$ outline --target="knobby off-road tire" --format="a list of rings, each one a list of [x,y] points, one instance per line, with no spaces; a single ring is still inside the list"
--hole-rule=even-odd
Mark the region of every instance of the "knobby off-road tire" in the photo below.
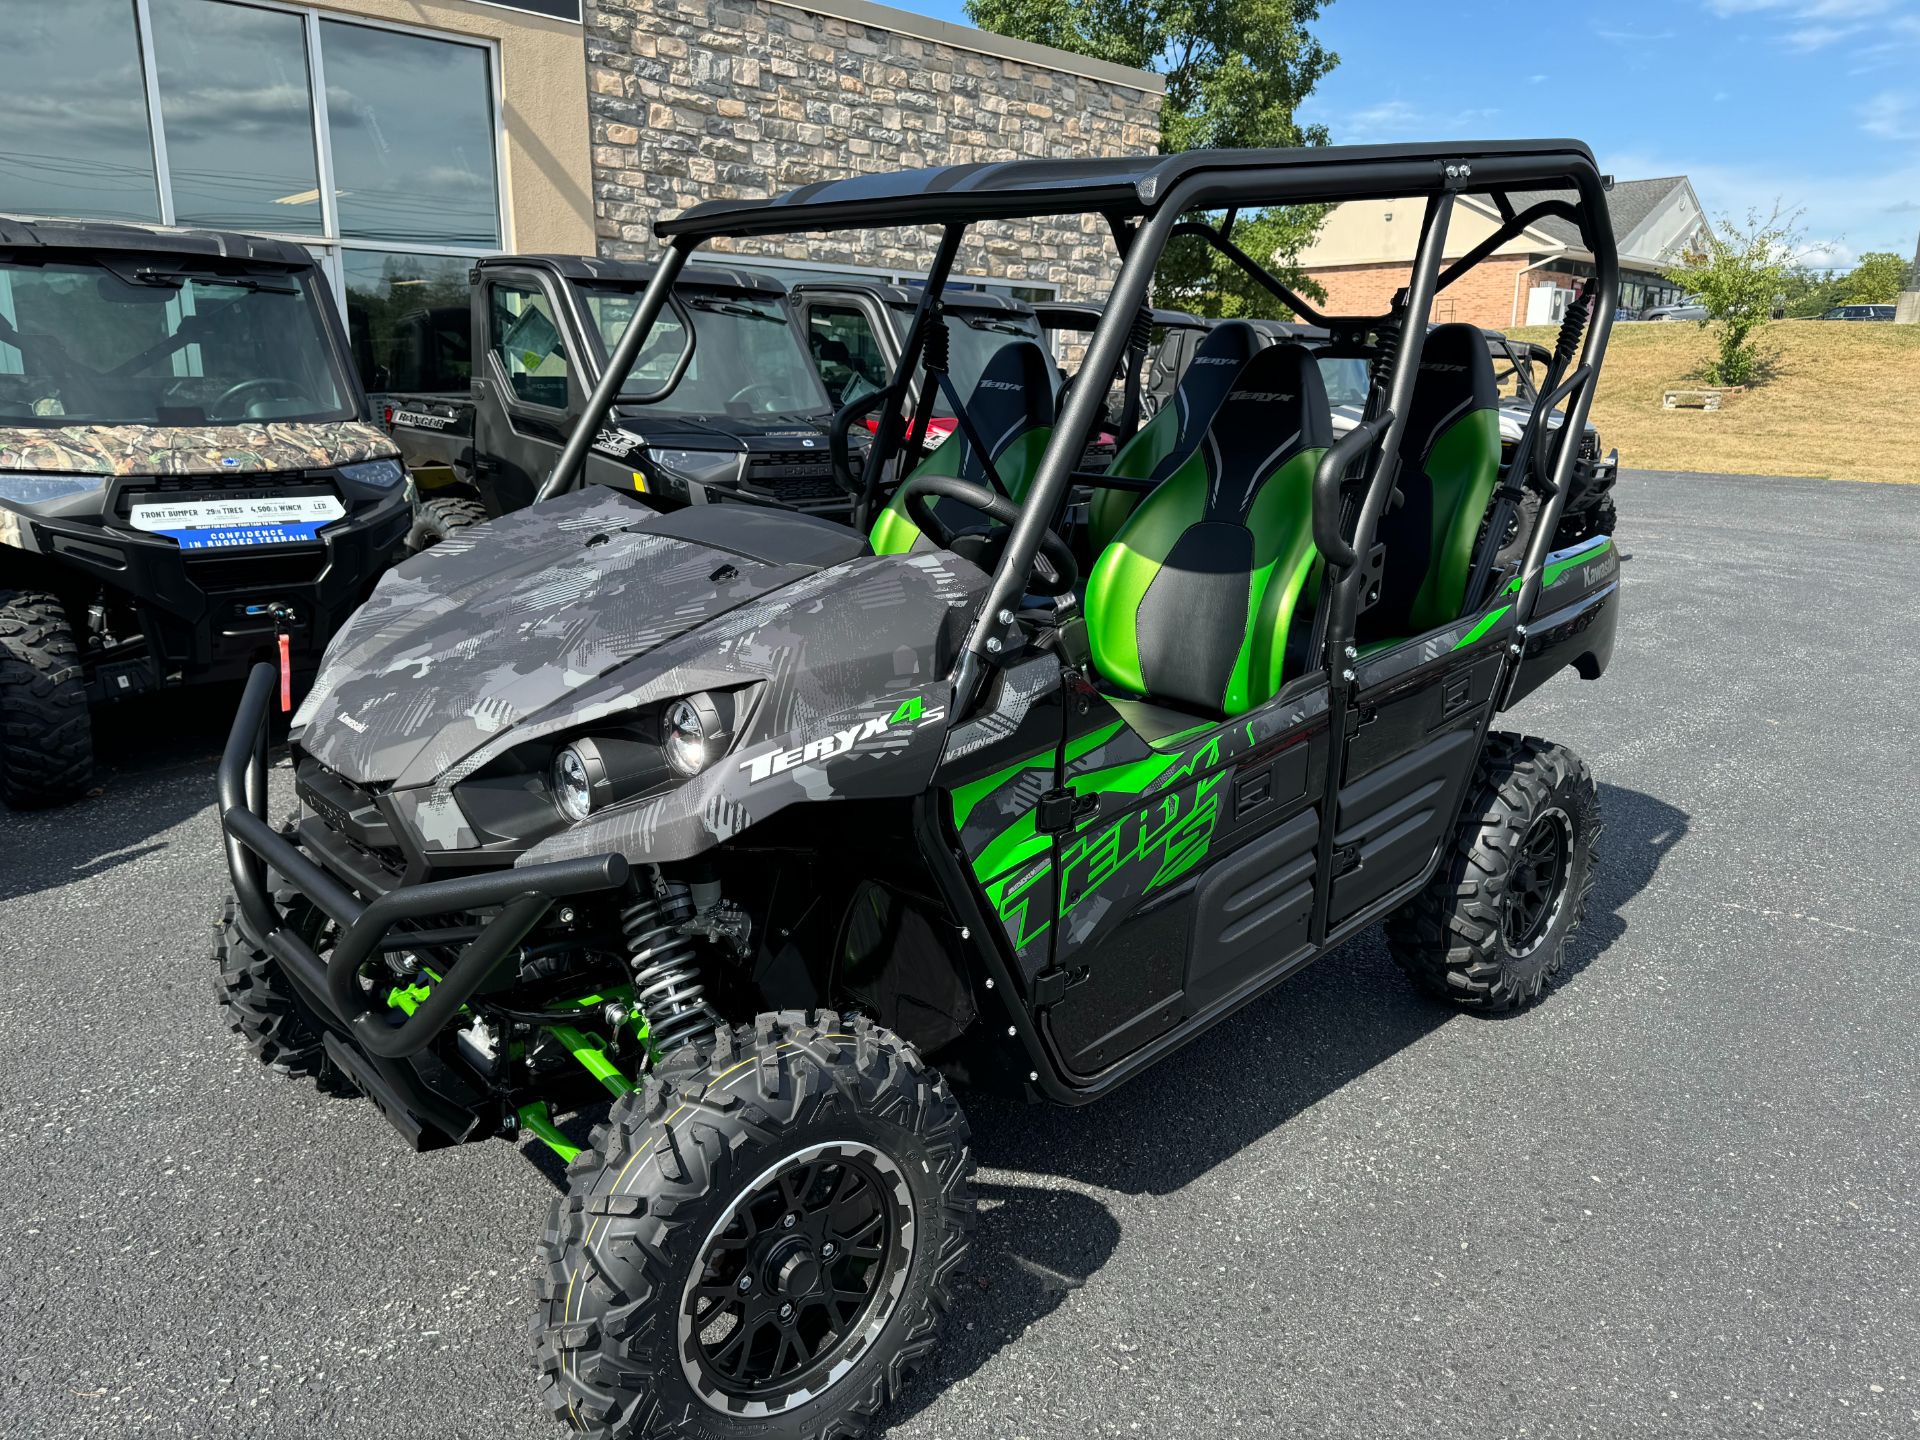
[[[217,968],[216,991],[231,1030],[243,1037],[255,1058],[279,1075],[314,1077],[325,1088],[338,1088],[339,1077],[323,1046],[321,1028],[308,1016],[274,959],[248,938],[239,925],[237,900],[230,895],[224,902],[221,918],[213,927],[213,958]],[[275,892],[275,902],[311,940],[324,928],[324,919],[290,889]]]
[[[94,778],[94,760],[87,699],[79,649],[62,603],[52,595],[34,591],[0,590],[0,798],[18,809],[62,803],[86,793]]]
[[[416,505],[414,519],[406,541],[407,550],[417,553],[445,540],[458,530],[482,523],[490,518],[484,505],[476,500],[454,495],[426,497]]]
[[[946,1084],[902,1039],[861,1017],[783,1012],[687,1045],[667,1057],[642,1090],[622,1098],[570,1168],[568,1194],[553,1203],[539,1250],[542,1269],[533,1332],[543,1400],[558,1420],[604,1440],[700,1437],[704,1440],[853,1440],[895,1396],[933,1347],[975,1219],[968,1127]],[[813,1328],[813,1360],[783,1374],[785,1325],[748,1308],[789,1298],[798,1306],[792,1326]],[[723,1362],[748,1369],[765,1345],[779,1348],[757,1394],[714,1368]],[[821,1296],[850,1292],[869,1296],[850,1316]],[[745,1347],[729,1359],[723,1345],[735,1324],[746,1332]],[[843,1324],[844,1341],[818,1333],[825,1316]],[[851,1183],[851,1219],[836,1208]],[[808,1209],[806,1197],[828,1194],[825,1206]]]
[[[1583,761],[1570,750],[1543,740],[1496,732],[1489,735],[1452,844],[1429,886],[1387,920],[1388,948],[1402,968],[1430,990],[1463,1007],[1498,1011],[1528,1004],[1543,994],[1561,968],[1567,939],[1578,929],[1594,879],[1595,847],[1602,828],[1596,785]]]

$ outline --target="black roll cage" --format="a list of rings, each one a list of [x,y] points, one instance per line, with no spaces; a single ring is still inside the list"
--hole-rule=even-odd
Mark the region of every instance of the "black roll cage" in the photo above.
[[[887,404],[859,486],[854,523],[865,524],[887,467],[903,443],[902,402],[921,358],[960,244],[974,223],[1099,213],[1110,227],[1121,266],[1081,361],[1084,374],[1117,374],[1166,247],[1177,235],[1198,237],[1226,255],[1296,313],[1338,337],[1378,331],[1382,346],[1363,423],[1327,453],[1313,482],[1313,535],[1331,571],[1320,659],[1337,674],[1349,648],[1369,577],[1368,559],[1379,522],[1396,494],[1401,442],[1435,294],[1542,218],[1559,217],[1576,224],[1595,266],[1593,306],[1578,358],[1549,404],[1564,400],[1568,434],[1584,430],[1617,306],[1618,254],[1604,199],[1608,184],[1585,146],[1571,140],[1278,151],[1209,151],[1156,159],[965,166],[827,182],[763,202],[714,201],[654,227],[668,249],[537,500],[577,484],[584,456],[689,256],[708,239],[899,227],[903,221],[938,226],[942,234],[889,386],[836,414],[830,441],[843,482],[847,477],[847,430],[856,414]],[[1409,283],[1386,316],[1324,316],[1231,240],[1233,217],[1244,207],[1388,197],[1425,197],[1425,213]],[[955,719],[976,704],[1004,626],[998,617],[1017,609],[1043,534],[1065,507],[1077,462],[1100,416],[1105,393],[1090,384],[1069,392],[953,673]],[[1525,628],[1538,600],[1547,552],[1564,507],[1578,446],[1561,445],[1542,481],[1542,504],[1510,610]],[[1449,226],[1461,195],[1488,197],[1501,219],[1494,231],[1449,265],[1443,262]],[[1574,191],[1516,210],[1509,192]],[[1189,217],[1225,209],[1220,226]],[[1536,406],[1529,428],[1544,425],[1545,404]]]

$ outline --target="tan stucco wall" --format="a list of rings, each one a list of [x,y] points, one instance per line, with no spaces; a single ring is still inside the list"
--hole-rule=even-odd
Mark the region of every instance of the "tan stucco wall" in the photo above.
[[[308,0],[318,9],[499,42],[506,177],[504,249],[532,252],[593,253],[595,243],[584,50],[581,26],[505,8],[456,0]]]
[[[1329,214],[1314,242],[1300,253],[1299,262],[1303,268],[1391,263],[1410,265],[1416,251],[1426,208],[1423,199],[1351,201],[1339,205]],[[1496,231],[1495,219],[1470,204],[1456,205],[1450,220],[1445,254],[1450,258],[1461,255]],[[1538,249],[1539,245],[1518,237],[1501,246],[1495,253],[1518,254]]]

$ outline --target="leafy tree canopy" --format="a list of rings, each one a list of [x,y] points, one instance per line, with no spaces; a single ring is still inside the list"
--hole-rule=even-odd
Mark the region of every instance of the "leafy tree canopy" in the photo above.
[[[1717,358],[1708,369],[1708,379],[1720,385],[1745,385],[1764,378],[1765,362],[1752,338],[1771,318],[1776,301],[1791,288],[1789,280],[1804,252],[1804,237],[1798,226],[1800,211],[1787,212],[1777,205],[1767,216],[1751,211],[1743,224],[1726,215],[1706,231],[1703,248],[1686,253],[1681,263],[1665,271],[1667,278],[1698,298],[1707,310],[1708,322],[1716,325]]]
[[[1870,252],[1861,256],[1856,268],[1845,278],[1844,299],[1838,303],[1855,304],[1890,304],[1896,301],[1903,287],[1908,265],[1901,255],[1889,252]]]
[[[1161,148],[1166,154],[1201,147],[1289,147],[1327,143],[1326,127],[1298,124],[1296,109],[1339,60],[1313,37],[1307,26],[1318,17],[1324,0],[967,0],[969,18],[986,30],[1162,74],[1168,82],[1161,115]],[[1157,302],[1210,314],[1281,317],[1284,308],[1242,271],[1198,241],[1171,246],[1157,277]],[[1278,207],[1241,218],[1233,238],[1252,255],[1266,259],[1279,277],[1315,298],[1324,295],[1291,261],[1324,219],[1326,207]]]

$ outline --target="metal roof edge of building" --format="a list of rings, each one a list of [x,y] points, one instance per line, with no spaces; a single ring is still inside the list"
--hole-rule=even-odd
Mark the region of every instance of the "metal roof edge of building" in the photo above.
[[[770,4],[877,28],[998,59],[1010,60],[1157,95],[1165,93],[1166,83],[1163,75],[942,20],[865,0],[767,0]]]

